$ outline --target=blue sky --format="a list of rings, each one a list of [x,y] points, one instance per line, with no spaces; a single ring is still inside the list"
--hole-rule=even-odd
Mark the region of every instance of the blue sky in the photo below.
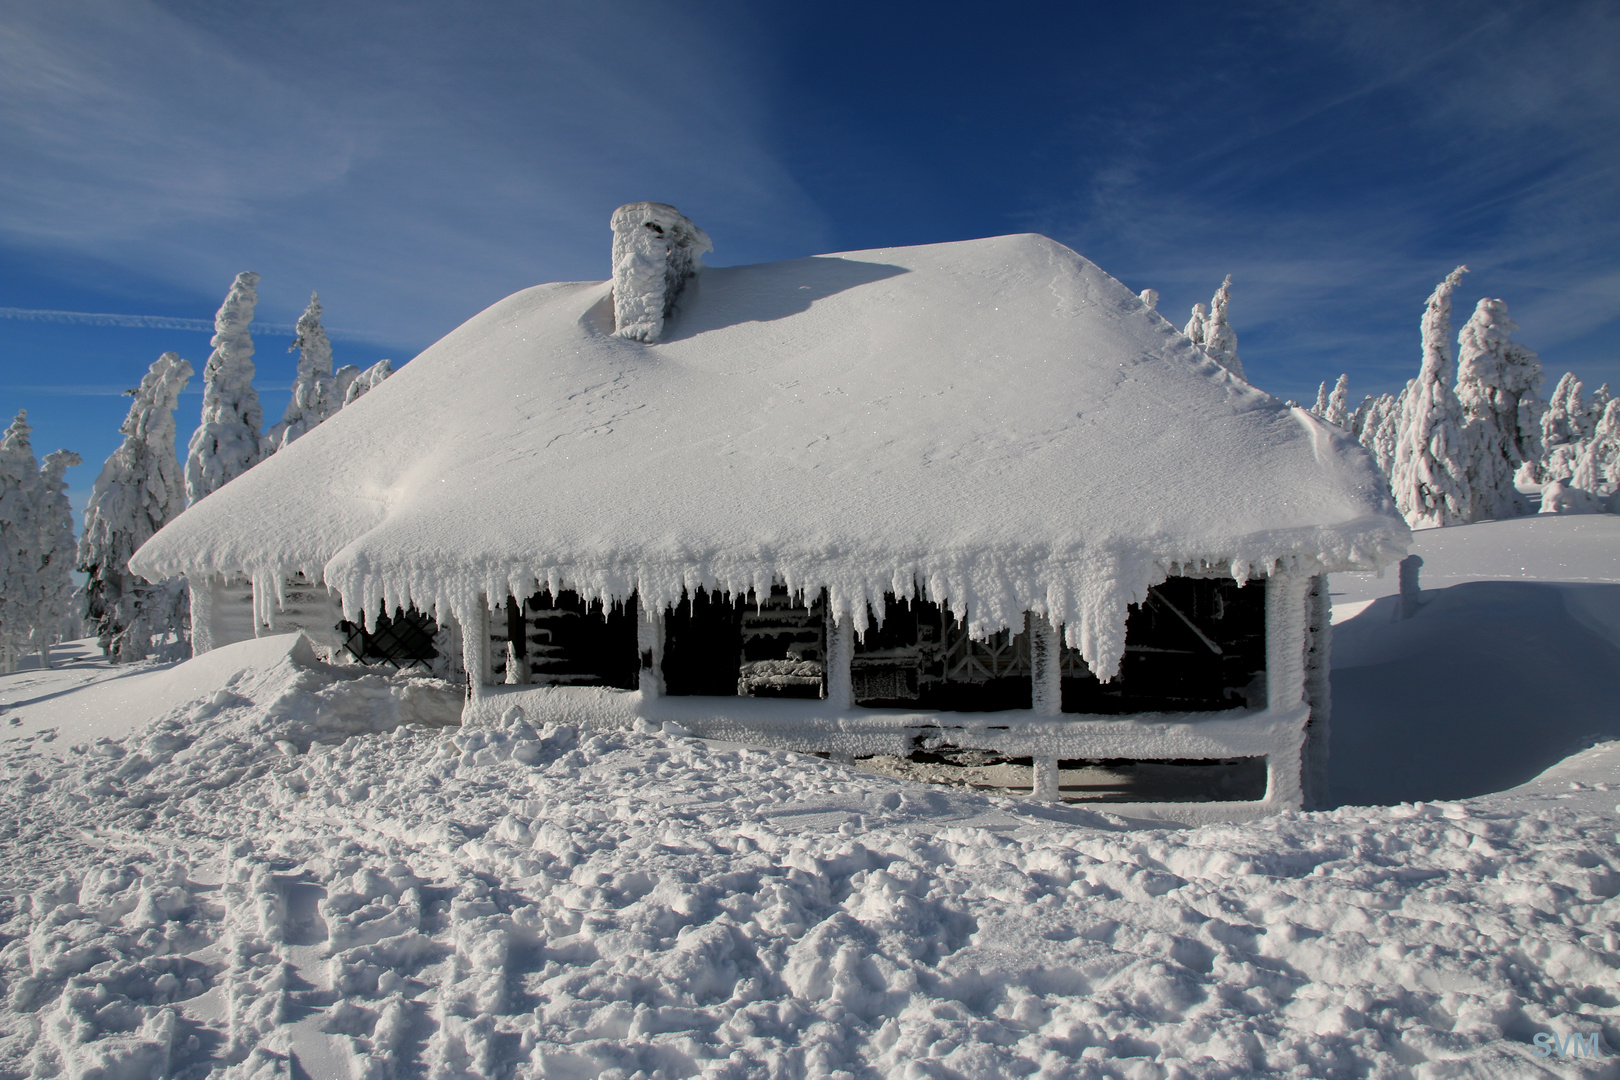
[[[261,273],[257,363],[267,422],[279,418],[294,371],[289,329],[312,289],[320,290],[339,363],[402,362],[502,295],[537,282],[607,277],[611,209],[641,198],[675,203],[714,237],[711,266],[1037,230],[1070,245],[1134,288],[1155,287],[1174,322],[1233,273],[1233,319],[1250,379],[1279,396],[1310,399],[1318,381],[1348,371],[1354,396],[1396,388],[1417,369],[1419,311],[1433,284],[1457,263],[1469,264],[1456,324],[1482,295],[1503,298],[1551,373],[1620,383],[1620,12],[1614,3],[1257,2],[1126,4],[643,3],[224,2],[17,0],[0,14],[0,412],[28,407],[38,453],[68,445],[87,459],[68,475],[81,504],[147,364],[171,348],[201,367],[209,352],[207,325],[237,270]],[[195,378],[179,418],[183,441],[201,404]],[[85,321],[34,312],[110,313],[136,319]]]

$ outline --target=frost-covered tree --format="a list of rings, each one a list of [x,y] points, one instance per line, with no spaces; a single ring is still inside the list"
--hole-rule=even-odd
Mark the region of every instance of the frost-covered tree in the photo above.
[[[1230,323],[1228,313],[1232,281],[1229,273],[1212,298],[1209,314],[1205,320],[1202,345],[1209,355],[1239,378],[1245,378],[1244,370],[1237,352],[1237,336]]]
[[[1406,395],[1411,390],[1410,385],[1398,395],[1386,394],[1368,398],[1358,407],[1354,430],[1358,440],[1373,456],[1380,471],[1387,479],[1392,473],[1399,437],[1400,419]]]
[[[1605,411],[1594,427],[1592,435],[1586,442],[1572,475],[1573,486],[1600,496],[1613,496],[1620,488],[1620,399],[1611,399],[1606,402]]]
[[[1543,370],[1536,352],[1510,339],[1516,327],[1503,300],[1483,298],[1460,333],[1456,395],[1463,410],[1468,484],[1473,498],[1472,520],[1502,519],[1524,513],[1529,506],[1515,486],[1515,476],[1527,464],[1539,464],[1542,457],[1541,428]]]
[[[1590,439],[1593,435],[1598,425],[1602,420],[1612,396],[1610,385],[1606,382],[1598,387],[1587,404],[1586,413],[1586,421],[1582,428],[1586,433],[1585,438]]]
[[[1319,385],[1318,391],[1315,402],[1310,411],[1315,415],[1325,419],[1329,406],[1330,390],[1328,384],[1324,379]]]
[[[1588,431],[1588,415],[1583,399],[1583,384],[1571,373],[1565,373],[1558,382],[1548,400],[1542,418],[1542,437],[1544,452],[1541,470],[1543,481],[1570,480]]]
[[[1145,306],[1150,310],[1156,310],[1157,304],[1159,300],[1159,291],[1148,287],[1140,292],[1139,297]]]
[[[344,403],[334,379],[330,341],[320,322],[322,308],[316,294],[312,293],[309,304],[296,325],[294,342],[288,351],[297,351],[299,355],[297,374],[283,420],[265,432],[262,450],[266,457],[299,438],[339,410]]]
[[[1348,424],[1348,429],[1359,441],[1363,441],[1363,435],[1380,397],[1373,395],[1367,395],[1351,413]]]
[[[1333,389],[1327,396],[1327,408],[1322,417],[1328,422],[1347,429],[1350,422],[1348,407],[1348,374],[1340,374]]]
[[[384,358],[365,370],[357,373],[349,382],[345,391],[343,405],[349,405],[385,381],[393,372],[390,361]]]
[[[1341,374],[1331,388],[1327,381],[1320,382],[1315,403],[1310,411],[1327,422],[1347,428],[1352,421],[1347,407],[1348,387],[1348,374]]]
[[[1204,345],[1206,338],[1206,324],[1208,316],[1204,304],[1196,303],[1191,310],[1191,316],[1183,331],[1184,335],[1188,337],[1193,343],[1200,346]]]
[[[190,440],[184,473],[188,500],[193,504],[250,468],[260,459],[260,434],[262,411],[252,382],[255,371],[250,326],[256,301],[257,273],[246,272],[239,274],[216,316],[213,350],[205,366],[201,423]]]
[[[38,610],[34,621],[33,644],[39,655],[42,668],[50,668],[50,648],[70,615],[76,588],[73,573],[76,561],[76,544],[73,515],[64,476],[66,469],[82,464],[81,456],[70,450],[60,449],[46,456],[41,466],[40,503],[41,556]]]
[[[18,655],[27,647],[34,631],[41,588],[41,474],[30,444],[31,429],[26,420],[26,410],[21,410],[0,439],[0,662],[6,672],[14,671]]]
[[[1452,389],[1453,373],[1449,343],[1451,336],[1451,297],[1467,268],[1460,265],[1437,286],[1427,303],[1422,322],[1423,361],[1418,378],[1411,385],[1403,405],[1391,483],[1398,508],[1413,529],[1460,524],[1472,521],[1472,498],[1468,482],[1461,407]]]
[[[174,412],[179,396],[194,371],[189,363],[172,352],[162,354],[143,378],[122,427],[123,442],[106,461],[94,485],[84,516],[84,529],[78,549],[79,569],[86,573],[86,621],[106,654],[119,660],[139,659],[147,654],[151,633],[179,632],[178,614],[170,608],[154,613],[162,617],[156,621],[143,609],[156,590],[160,607],[172,588],[148,586],[129,571],[127,562],[136,549],[185,508],[185,487],[175,449],[176,431]]]
[[[339,409],[348,401],[348,391],[362,372],[357,365],[344,365],[335,370],[333,375],[335,396],[339,403]]]

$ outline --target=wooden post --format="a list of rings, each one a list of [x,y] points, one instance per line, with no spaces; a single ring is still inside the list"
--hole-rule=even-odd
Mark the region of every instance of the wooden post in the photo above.
[[[1309,581],[1300,575],[1276,572],[1267,581],[1266,604],[1266,679],[1268,711],[1274,713],[1293,711],[1305,701],[1306,598]],[[1303,802],[1302,779],[1302,746],[1289,753],[1268,755],[1267,801],[1291,809],[1299,809]]]
[[[1309,581],[1297,575],[1275,573],[1267,581],[1266,606],[1266,670],[1267,708],[1273,712],[1288,711],[1299,705],[1304,697],[1305,656],[1305,596]]]
[[[1032,676],[1032,706],[1035,716],[1056,717],[1061,715],[1061,637],[1045,615],[1029,611],[1026,615],[1026,626],[1029,633]]]
[[[1307,726],[1302,773],[1302,790],[1306,809],[1325,807],[1327,799],[1327,769],[1331,711],[1330,675],[1331,649],[1331,604],[1328,576],[1323,574],[1311,577],[1306,600],[1306,627],[1307,641],[1304,682],[1305,700],[1311,711]]]
[[[1056,802],[1060,800],[1058,761],[1055,757],[1034,757],[1033,762],[1033,782],[1031,795],[1034,800],[1045,802]]]
[[[199,656],[216,648],[214,628],[215,591],[215,576],[211,574],[199,574],[187,577],[189,593],[193,656]]]
[[[842,712],[855,707],[851,670],[854,640],[852,618],[847,615],[841,620],[837,619],[829,602],[827,610],[825,669],[826,673],[826,699],[832,709]]]
[[[639,688],[644,697],[653,698],[663,696],[662,663],[663,613],[642,602],[638,595],[636,599],[640,617],[637,624],[638,649],[641,659],[639,678]]]
[[[505,683],[515,685],[524,685],[530,682],[529,666],[527,656],[527,623],[524,613],[523,602],[508,594],[505,607],[507,630],[507,649]]]
[[[484,686],[490,681],[490,653],[488,599],[480,593],[472,602],[467,610],[467,623],[462,626],[463,662],[468,678],[468,696],[475,699],[484,696]]]
[[[1038,612],[1026,612],[1026,629],[1029,635],[1032,678],[1032,711],[1038,717],[1061,717],[1061,638],[1047,617]],[[1033,760],[1032,798],[1038,801],[1057,802],[1059,798],[1058,758],[1037,756]]]

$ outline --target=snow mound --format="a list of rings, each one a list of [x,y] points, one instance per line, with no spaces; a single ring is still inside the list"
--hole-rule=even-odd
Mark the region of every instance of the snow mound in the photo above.
[[[435,680],[387,678],[363,668],[331,666],[319,661],[301,634],[283,634],[238,642],[170,667],[101,670],[101,680],[8,702],[4,715],[14,720],[12,735],[46,734],[67,744],[121,739],[160,718],[179,725],[208,722],[235,723],[258,714],[233,712],[223,702],[263,705],[278,701],[276,736],[306,743],[315,738],[334,738],[413,722],[431,724],[459,723],[462,689]],[[45,689],[57,682],[44,673],[34,679]]]
[[[1423,591],[1416,614],[1402,620],[1399,598],[1381,598],[1353,619],[1334,626],[1332,747],[1329,763],[1331,796],[1335,801],[1365,803],[1477,796],[1517,785],[1595,741],[1620,738],[1620,714],[1615,705],[1615,674],[1620,671],[1620,584],[1477,581]]]
[[[1024,610],[1045,611],[1100,674],[1112,671],[1122,649],[1126,608],[1166,574],[1214,570],[1244,579],[1273,572],[1372,569],[1398,558],[1409,538],[1369,457],[1352,439],[1235,378],[1122,285],[1065,246],[1029,235],[706,270],[690,282],[656,345],[615,337],[610,283],[545,284],[513,295],[464,324],[365,397],[187,512],[141,549],[132,565],[145,576],[243,571],[265,581],[299,570],[338,589],[351,620],[409,604],[469,623],[484,600],[563,586],[663,608],[691,587],[829,589],[832,613],[864,629],[868,604],[919,586],[967,617],[978,635],[1020,623]]]
[[[1414,531],[1410,552],[1423,558],[1419,582],[1427,590],[1475,581],[1620,582],[1620,516],[1547,515]],[[1352,618],[1377,598],[1396,594],[1399,585],[1396,574],[1334,573],[1329,580],[1336,621]]]

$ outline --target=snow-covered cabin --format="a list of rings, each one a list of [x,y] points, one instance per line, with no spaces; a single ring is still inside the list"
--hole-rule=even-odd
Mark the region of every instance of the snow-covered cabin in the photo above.
[[[615,213],[614,281],[542,284],[504,299],[450,333],[369,394],[181,515],[140,550],[131,565],[152,579],[184,573],[193,585],[198,649],[235,637],[209,609],[230,581],[252,580],[260,627],[284,628],[287,581],[315,637],[342,612],[352,653],[368,658],[438,658],[468,678],[467,723],[510,716],[595,724],[671,721],[697,735],[863,760],[906,774],[1031,787],[1040,798],[1111,798],[1121,812],[1186,821],[1246,817],[1300,805],[1326,721],[1327,571],[1378,569],[1400,558],[1410,537],[1368,455],[1346,434],[1234,377],[1128,289],[1076,253],[1041,235],[1021,235],[698,270],[709,239],[669,206],[636,203]]]

